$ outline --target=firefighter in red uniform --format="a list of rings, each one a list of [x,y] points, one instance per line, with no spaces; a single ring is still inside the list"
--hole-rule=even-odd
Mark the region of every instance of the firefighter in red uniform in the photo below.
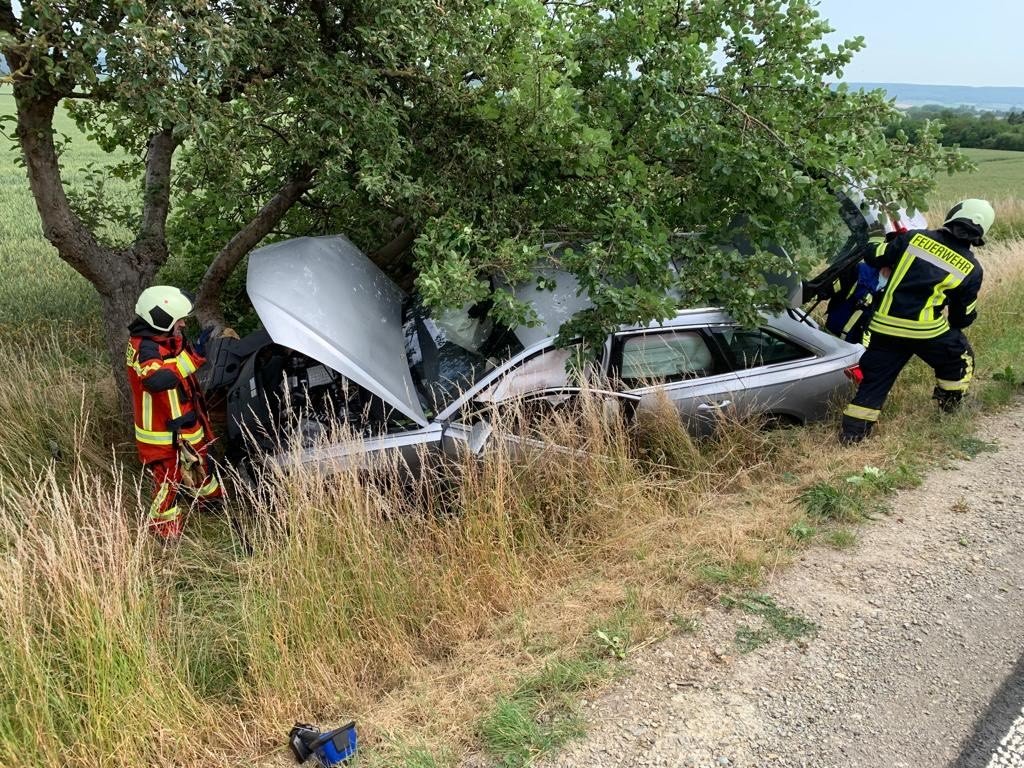
[[[203,503],[223,498],[223,492],[216,475],[212,472],[207,452],[213,438],[195,372],[205,363],[183,336],[185,319],[193,309],[192,300],[177,287],[153,286],[142,292],[136,305],[137,319],[129,326],[130,338],[126,353],[127,373],[133,396],[135,437],[140,458],[155,480],[156,491],[149,512],[149,529],[161,539],[174,540],[180,536],[183,524],[182,489]]]
[[[962,330],[976,320],[978,293],[982,283],[982,267],[970,248],[984,244],[984,238],[994,222],[994,209],[986,200],[970,199],[958,203],[947,214],[942,228],[935,230],[911,230],[872,247],[863,259],[871,267],[892,270],[888,283],[874,303],[874,311],[862,342],[867,349],[859,362],[864,377],[851,404],[845,408],[839,440],[844,444],[859,442],[870,432],[899,373],[915,354],[935,370],[936,381],[933,396],[942,411],[954,411],[960,404],[973,376],[974,354]]]

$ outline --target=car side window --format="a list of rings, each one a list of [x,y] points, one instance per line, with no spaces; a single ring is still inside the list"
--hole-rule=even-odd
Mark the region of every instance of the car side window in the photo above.
[[[669,331],[628,336],[622,341],[619,377],[625,384],[662,383],[706,376],[716,373],[713,355],[704,337],[698,331]]]
[[[795,343],[780,337],[764,329],[727,328],[715,332],[724,347],[730,351],[738,370],[798,360],[813,357],[811,352]]]

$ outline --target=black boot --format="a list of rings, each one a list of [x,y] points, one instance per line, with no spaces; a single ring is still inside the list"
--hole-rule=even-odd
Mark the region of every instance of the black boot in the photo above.
[[[932,399],[936,401],[940,410],[944,413],[952,413],[958,410],[962,403],[963,397],[963,392],[946,390],[940,388],[936,386],[933,391]]]
[[[858,443],[868,437],[874,425],[873,422],[855,418],[848,416],[844,416],[842,420],[841,430],[837,439],[841,445],[850,445]]]

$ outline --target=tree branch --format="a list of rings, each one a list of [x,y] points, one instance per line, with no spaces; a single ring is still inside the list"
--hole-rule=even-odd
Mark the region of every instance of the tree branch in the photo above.
[[[399,233],[390,241],[369,255],[371,261],[386,272],[391,272],[398,264],[401,258],[413,244],[418,233],[414,227],[406,223]]]
[[[18,106],[18,119],[16,132],[22,151],[30,186],[42,223],[44,236],[58,251],[61,257],[102,291],[110,285],[106,252],[72,209],[66,196],[53,137],[53,120],[57,98],[37,99],[23,93],[21,86],[15,86],[15,96]]]
[[[165,260],[167,251],[165,231],[170,199],[171,162],[177,143],[169,127],[151,135],[148,143],[147,150],[144,184],[142,222],[133,249],[137,257],[155,260],[161,263]]]
[[[277,193],[224,247],[209,266],[200,283],[195,308],[196,315],[203,326],[212,325],[220,329],[225,325],[221,303],[221,295],[226,281],[241,259],[265,237],[280,221],[292,206],[313,184],[314,169],[306,167],[299,170]]]

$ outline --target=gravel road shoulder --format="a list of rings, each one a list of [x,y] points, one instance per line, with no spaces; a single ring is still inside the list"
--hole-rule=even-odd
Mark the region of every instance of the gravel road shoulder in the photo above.
[[[549,768],[608,766],[863,766],[985,766],[999,739],[975,726],[995,700],[1019,711],[1021,702],[999,693],[1024,650],[1024,403],[981,421],[978,433],[999,448],[931,472],[920,487],[891,497],[893,513],[859,528],[857,545],[841,552],[817,546],[769,582],[763,590],[789,611],[817,623],[817,634],[796,642],[779,639],[745,655],[736,650],[735,633],[740,624],[752,624],[750,615],[717,608],[707,610],[697,634],[674,636],[630,658],[633,673],[582,707],[590,735],[541,763]]]

